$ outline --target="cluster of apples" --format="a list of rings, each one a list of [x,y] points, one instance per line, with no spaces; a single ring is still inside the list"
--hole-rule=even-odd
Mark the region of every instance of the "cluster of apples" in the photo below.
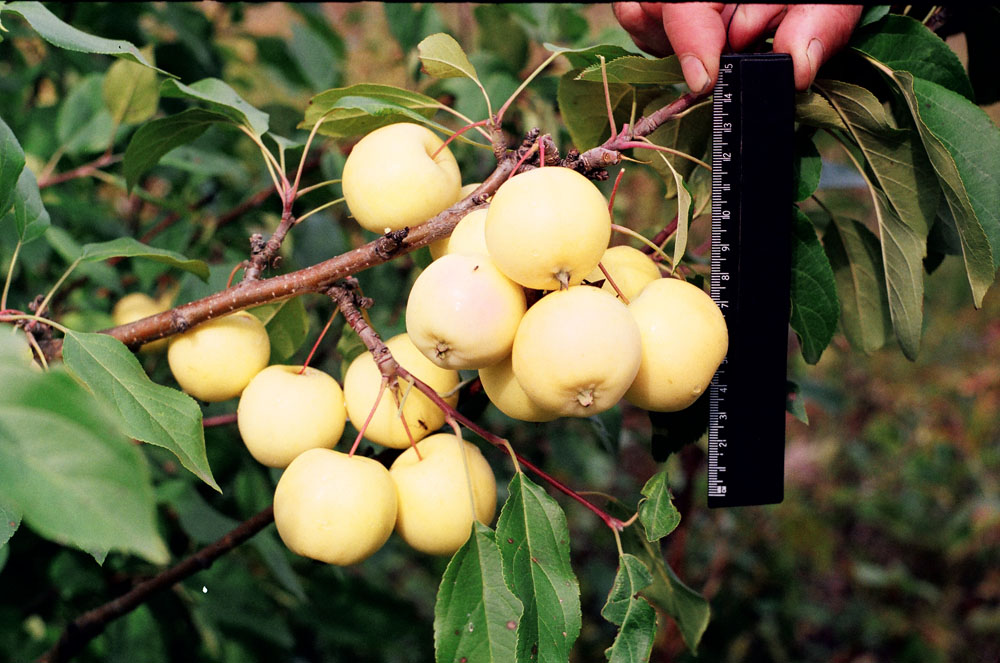
[[[515,175],[499,187],[486,208],[475,209],[460,221],[451,236],[430,246],[434,260],[417,278],[408,296],[406,330],[414,345],[439,368],[478,371],[486,395],[504,413],[519,420],[542,422],[564,416],[587,417],[610,409],[623,398],[648,411],[675,411],[688,407],[704,392],[727,351],[727,328],[719,308],[703,290],[678,278],[663,277],[655,262],[643,252],[627,246],[609,247],[612,223],[606,198],[590,180],[572,169],[546,166]]]
[[[564,167],[543,167],[516,175],[499,187],[487,206],[465,215],[449,237],[430,246],[434,260],[417,278],[407,299],[406,332],[385,341],[395,361],[456,406],[461,370],[477,370],[486,394],[501,411],[519,420],[542,422],[565,416],[585,417],[607,410],[624,398],[646,410],[671,411],[686,408],[705,390],[727,350],[726,324],[717,306],[700,288],[675,278],[663,278],[651,258],[632,247],[609,247],[611,220],[605,196],[585,176]],[[424,394],[399,378],[388,385],[370,352],[355,357],[345,374],[343,389],[332,376],[312,367],[269,365],[270,345],[264,324],[245,311],[200,324],[170,341],[167,361],[182,390],[208,403],[239,397],[237,424],[249,452],[262,464],[284,470],[274,493],[274,516],[279,535],[292,552],[333,564],[352,565],[375,553],[394,531],[415,549],[432,554],[451,555],[466,541],[475,520],[489,524],[496,511],[496,479],[478,448],[451,433],[439,433],[446,415]],[[435,134],[420,125],[400,123],[380,128],[359,141],[346,160],[342,178],[345,199],[355,219],[366,229],[381,233],[422,223],[453,204],[476,187],[462,187],[455,157]],[[371,458],[335,451],[349,418],[370,442],[404,450],[388,468]],[[160,312],[152,309],[132,306],[131,320]]]
[[[270,346],[265,326],[248,312],[237,312],[201,324],[170,341],[167,361],[182,390],[208,403],[239,397],[237,425],[250,455],[266,466],[284,469],[274,494],[274,514],[278,532],[287,547],[298,554],[336,565],[355,565],[381,548],[395,530],[411,547],[430,554],[451,555],[466,541],[474,519],[489,523],[496,510],[496,483],[492,470],[478,448],[450,432],[424,437],[444,423],[443,413],[423,395],[415,393],[405,400],[404,415],[415,424],[417,444],[412,446],[390,397],[373,407],[382,379],[369,353],[359,356],[348,371],[345,391],[331,375],[309,366],[268,365]],[[407,448],[388,469],[375,460],[334,450],[344,431],[349,413],[358,426],[367,421],[366,437],[387,447]],[[393,354],[411,366],[419,358],[419,371],[439,390],[457,384],[457,379],[425,360],[403,334],[386,342]],[[427,376],[426,366],[440,373]]]

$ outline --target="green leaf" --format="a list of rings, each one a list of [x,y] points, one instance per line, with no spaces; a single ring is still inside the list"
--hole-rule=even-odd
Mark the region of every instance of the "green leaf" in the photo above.
[[[292,36],[288,43],[289,51],[302,74],[312,89],[324,89],[336,84],[339,80],[342,67],[342,58],[335,52],[331,43],[310,24],[293,23],[291,28]]]
[[[68,154],[73,155],[104,152],[111,143],[114,130],[114,124],[111,115],[102,102],[101,91],[104,78],[103,74],[91,74],[74,85],[60,107],[56,123],[56,134],[61,145]]]
[[[477,82],[479,81],[475,68],[469,60],[463,49],[455,39],[446,33],[437,33],[424,38],[417,46],[419,57],[423,65],[423,69],[428,75],[438,78],[450,78],[465,77]]]
[[[881,250],[878,238],[866,227],[858,221],[834,217],[826,230],[823,243],[834,273],[841,309],[841,327],[852,346],[868,353],[876,351],[887,342],[891,331],[891,320]]]
[[[692,197],[689,189],[681,176],[662,152],[655,153],[667,167],[673,177],[677,198],[677,225],[674,237],[674,244],[672,260],[675,265],[681,261],[685,252],[692,209]]]
[[[847,127],[844,121],[827,99],[815,91],[811,89],[805,92],[796,93],[795,120],[808,126],[830,129],[847,131]]]
[[[530,52],[530,39],[521,24],[513,18],[507,8],[500,4],[480,4],[473,9],[478,27],[477,36],[477,45],[479,50],[495,54],[506,66],[509,71],[516,75],[527,65]]]
[[[504,583],[502,563],[494,532],[479,522],[474,522],[471,536],[449,561],[441,580],[435,605],[434,633],[435,641],[435,660],[441,663],[452,663],[459,660],[504,663],[515,661],[516,631],[522,612],[522,604]]]
[[[20,510],[27,525],[42,537],[100,555],[108,549],[134,552],[159,565],[169,560],[169,553],[156,528],[155,507],[148,468],[140,450],[116,430],[100,403],[64,371],[52,370],[42,373],[6,362],[0,366],[0,454],[0,499]]]
[[[336,102],[336,109],[346,109],[350,111],[361,111],[372,119],[362,125],[369,131],[378,126],[383,126],[394,122],[407,121],[415,122],[437,130],[446,134],[453,134],[452,130],[434,121],[428,119],[423,115],[402,105],[391,102],[369,97],[343,97]],[[457,140],[482,147],[489,147],[483,144],[471,141],[462,134]]]
[[[17,530],[22,520],[22,515],[20,510],[12,502],[8,502],[0,493],[0,548],[3,548]]]
[[[635,54],[619,46],[610,44],[605,44],[584,48],[576,49],[568,48],[549,43],[542,44],[548,51],[565,55],[574,69],[584,69],[600,62],[600,56],[604,57],[605,61],[609,61]]]
[[[557,100],[562,120],[568,131],[575,147],[581,151],[599,145],[610,132],[603,85],[590,82],[577,80],[575,70],[567,73],[560,77],[557,90]],[[628,96],[631,89],[628,85],[609,84],[609,95],[613,109]]]
[[[281,363],[287,361],[301,346],[308,334],[309,320],[301,298],[295,297],[281,302],[269,304],[249,309],[249,311],[264,323],[270,339],[271,354],[269,364]]]
[[[680,524],[681,516],[672,501],[672,496],[669,489],[667,472],[665,468],[657,473],[646,482],[640,493],[645,497],[639,501],[638,514],[646,533],[647,541],[654,542],[671,533]]]
[[[102,92],[104,103],[117,124],[136,124],[146,121],[156,113],[159,102],[159,91],[156,72],[152,69],[129,61],[121,60],[111,65],[103,79]]]
[[[25,164],[24,152],[18,140],[5,122],[0,117],[0,218],[9,211],[13,202],[21,173]]]
[[[940,191],[934,172],[914,130],[893,128],[887,119],[882,104],[866,89],[844,82],[825,80],[817,82],[816,86],[830,102],[848,127],[851,136],[861,149],[871,173],[863,172],[872,196],[879,225],[891,316],[895,333],[905,356],[914,360],[919,349],[922,326],[923,286],[923,259],[926,253],[926,240],[936,214]]]
[[[957,94],[931,82],[915,78],[904,72],[894,72],[890,75],[896,81],[906,100],[948,206],[961,242],[962,254],[975,305],[979,307],[1000,266],[1000,130],[984,111]]]
[[[165,97],[175,97],[192,99],[206,104],[210,110],[225,116],[233,123],[248,128],[259,137],[267,132],[269,124],[269,116],[248,103],[231,87],[223,81],[215,78],[205,78],[194,83],[189,86],[172,79],[165,80],[161,87],[161,94]]]
[[[802,354],[807,363],[815,365],[831,340],[836,327],[840,311],[834,276],[829,260],[820,243],[812,223],[802,211],[796,208],[791,245],[791,306],[790,323],[799,338]]]
[[[217,123],[227,123],[231,121],[228,116],[217,112],[194,108],[186,110],[176,115],[151,121],[140,126],[131,139],[126,149],[123,161],[123,173],[125,177],[127,189],[131,191],[141,175],[157,164],[163,156],[175,148],[192,141],[201,135],[211,125]]]
[[[790,413],[801,422],[807,425],[809,424],[809,419],[799,385],[792,381],[786,380],[787,391],[786,394],[786,412]]]
[[[12,218],[20,241],[25,244],[45,234],[50,226],[50,217],[41,200],[37,181],[33,172],[27,168],[23,168],[20,173],[13,195],[13,206],[8,215]]]
[[[858,28],[860,28],[871,24],[877,22],[889,14],[892,5],[874,5],[865,9],[858,23]]]
[[[97,395],[118,411],[123,432],[131,438],[165,448],[177,456],[182,465],[214,489],[222,492],[213,477],[206,455],[201,409],[191,397],[178,391],[151,381],[134,355],[118,340],[105,334],[68,331],[63,346],[63,357],[68,369]]]
[[[803,132],[797,132],[795,139],[795,157],[793,165],[796,190],[794,202],[800,202],[806,200],[814,194],[818,187],[822,171],[822,160],[811,136]]]
[[[523,614],[517,629],[517,661],[533,660],[542,663],[565,663],[581,628],[581,613],[578,583],[571,568],[569,553],[569,533],[564,512],[546,492],[519,472],[510,483],[509,496],[501,511],[496,528],[496,540],[500,547],[505,583],[523,604]]]
[[[649,660],[656,631],[656,613],[648,601],[638,595],[640,591],[652,584],[653,578],[649,570],[641,560],[634,556],[626,553],[619,558],[619,567],[612,587],[601,613],[604,618],[621,627],[612,646],[604,653],[610,663],[644,663]]]
[[[208,265],[201,260],[189,259],[177,252],[146,245],[131,237],[121,237],[116,239],[97,243],[91,243],[83,245],[80,257],[81,263],[99,262],[116,257],[136,257],[145,258],[173,266],[196,275],[203,281],[207,281],[209,274]]]
[[[399,121],[403,114],[374,116],[364,108],[339,103],[346,98],[368,98],[404,108],[426,119],[431,118],[442,105],[434,99],[422,94],[387,85],[364,84],[328,90],[313,97],[307,106],[303,122],[297,128],[309,130],[319,121],[324,119],[318,133],[333,137],[343,137],[365,134],[377,128]]]
[[[914,76],[939,84],[969,99],[974,100],[974,93],[964,67],[956,54],[942,39],[920,22],[908,16],[889,15],[876,26],[855,30],[850,43],[851,48],[872,58],[894,70],[908,72]]]
[[[629,55],[614,59],[605,63],[605,67],[608,83],[670,85],[684,83],[684,77],[677,57],[673,55],[665,58],[657,59],[651,59],[641,56]],[[603,82],[600,62],[586,68],[577,76],[578,80]]]
[[[685,585],[676,575],[664,559],[659,544],[649,542],[634,527],[625,529],[622,535],[622,542],[625,552],[635,555],[643,562],[652,575],[652,583],[640,592],[650,603],[672,617],[676,623],[684,641],[690,651],[696,654],[698,645],[710,619],[710,607],[708,602],[702,595]],[[619,506],[615,511],[624,512]]]
[[[67,24],[50,12],[45,6],[38,2],[12,2],[3,5],[3,11],[17,14],[27,21],[36,32],[45,40],[58,47],[74,51],[109,55],[138,63],[155,69],[135,46],[128,41],[107,39],[85,33]],[[166,71],[156,69],[162,73],[169,75]]]

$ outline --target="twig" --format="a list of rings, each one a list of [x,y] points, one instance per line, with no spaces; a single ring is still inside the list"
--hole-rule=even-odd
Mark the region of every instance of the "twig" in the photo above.
[[[349,281],[333,286],[327,292],[341,310],[346,320],[366,345],[383,375],[391,380],[397,378],[409,381],[445,413],[446,417],[455,420],[490,443],[505,451],[511,451],[505,440],[483,428],[460,413],[432,388],[397,363],[377,333],[364,319],[360,311],[361,307],[369,302],[359,302],[356,282]],[[611,529],[619,531],[625,526],[620,520],[608,514],[576,492],[515,452],[516,462],[528,469],[553,487],[581,504],[596,515]]]
[[[85,613],[66,625],[60,638],[55,645],[38,659],[39,663],[55,663],[68,660],[83,649],[91,640],[99,635],[110,622],[128,613],[146,601],[155,592],[170,587],[197,572],[209,568],[215,560],[249,539],[274,521],[273,508],[270,506],[245,521],[216,541],[188,557],[176,565],[141,583],[125,594],[101,606]]]
[[[38,188],[42,189],[68,181],[88,176],[92,174],[101,168],[118,162],[122,160],[123,156],[106,153],[100,157],[93,161],[68,171],[54,175],[44,177],[38,181]]]

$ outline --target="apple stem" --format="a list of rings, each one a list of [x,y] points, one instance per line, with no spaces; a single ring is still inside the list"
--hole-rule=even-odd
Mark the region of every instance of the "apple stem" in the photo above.
[[[357,436],[348,454],[349,458],[353,456],[359,445],[375,412],[386,389],[388,384],[388,378],[383,376],[376,399],[363,424],[360,428]]]
[[[608,207],[609,213],[613,219],[613,208],[617,191],[618,191],[619,185],[625,172],[625,168],[624,167],[619,170],[618,176],[617,174],[609,199]]]
[[[329,329],[340,308],[335,306],[334,310],[311,349],[302,366],[298,373],[299,375],[303,374],[310,363],[320,343]]]
[[[458,137],[471,129],[484,126],[488,124],[489,120],[487,119],[467,125],[456,131],[444,141],[442,145],[430,156],[432,160],[436,159],[440,152],[444,150],[450,143]]]
[[[615,291],[624,304],[629,305],[631,303],[612,278],[610,274],[602,263],[599,261],[598,266],[608,282]]]
[[[613,114],[613,109],[611,104],[609,88],[606,69],[606,62],[603,55],[598,55],[601,71],[603,87],[611,134],[610,135],[610,140],[614,140],[618,138],[618,133]]]
[[[237,413],[231,413],[202,418],[203,419],[202,423],[204,428],[214,427],[236,423],[238,417]]]
[[[410,447],[412,447],[419,461],[422,461],[422,457],[417,447],[416,441],[413,436],[408,425],[403,412],[404,405],[413,387],[412,380],[401,398],[397,397],[395,389],[389,390],[397,406],[397,411],[396,416],[399,418],[405,432],[409,441]],[[390,381],[393,377],[389,376]]]

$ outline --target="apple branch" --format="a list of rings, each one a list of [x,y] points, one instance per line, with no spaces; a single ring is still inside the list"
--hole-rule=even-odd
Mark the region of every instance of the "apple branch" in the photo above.
[[[360,298],[356,280],[348,279],[329,288],[326,292],[334,301],[354,331],[358,334],[373,357],[384,378],[390,381],[399,378],[410,382],[444,412],[447,418],[456,421],[498,448],[508,452],[512,449],[507,441],[485,429],[462,414],[446,401],[432,388],[397,363],[378,334],[364,318],[360,310],[371,305],[371,300]],[[596,515],[612,530],[621,531],[625,523],[608,514],[586,499],[578,492],[567,486],[515,452],[514,457],[518,464],[528,469],[553,487],[581,504]]]
[[[203,548],[172,567],[141,583],[125,594],[81,615],[66,625],[57,643],[38,659],[39,663],[55,663],[68,660],[78,653],[94,638],[101,634],[108,623],[130,612],[146,601],[156,592],[168,588],[202,570],[209,569],[215,560],[251,538],[274,521],[273,508],[269,506],[245,521],[216,541]]]

